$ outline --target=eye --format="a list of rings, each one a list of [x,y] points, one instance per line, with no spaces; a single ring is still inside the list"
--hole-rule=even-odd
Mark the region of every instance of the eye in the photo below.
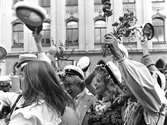
[[[65,88],[71,88],[72,84],[67,84],[69,83],[65,84],[64,83]]]
[[[100,82],[102,81],[99,79],[97,79],[98,84]]]

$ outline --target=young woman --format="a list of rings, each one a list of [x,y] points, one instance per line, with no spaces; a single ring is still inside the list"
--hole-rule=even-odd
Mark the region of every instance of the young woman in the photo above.
[[[98,97],[102,96],[101,97],[101,99],[100,99],[91,106],[89,112],[89,119],[88,121],[89,125],[122,125],[123,123],[122,118],[122,114],[121,109],[122,109],[121,105],[114,103],[114,100],[121,94],[123,94],[123,91],[118,87],[118,83],[119,85],[121,81],[121,75],[118,69],[115,65],[115,64],[110,61],[106,64],[100,65],[95,68],[95,74],[96,74],[92,82],[94,82],[93,83],[95,87],[95,92]]]
[[[32,61],[27,64],[24,68],[22,68],[20,75],[22,94],[22,96],[17,103],[15,109],[11,115],[9,123],[9,125],[24,125],[22,124],[31,125],[64,125],[68,122],[71,125],[78,125],[78,119],[75,111],[71,108],[72,102],[70,98],[69,98],[61,87],[58,81],[58,77],[52,66],[48,63],[44,61],[39,61],[35,60],[37,61]],[[5,93],[1,91],[0,94],[0,102],[7,106],[8,104],[11,108],[15,102],[18,97],[18,94],[10,92],[9,93]]]

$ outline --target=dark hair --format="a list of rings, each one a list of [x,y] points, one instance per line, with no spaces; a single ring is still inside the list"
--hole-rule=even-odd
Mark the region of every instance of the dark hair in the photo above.
[[[13,66],[13,74],[16,75],[16,67],[19,62],[15,62]]]
[[[62,115],[64,112],[66,106],[72,106],[72,102],[73,103],[69,96],[68,96],[62,88],[60,84],[59,85],[58,77],[54,69],[49,63],[44,61],[40,61],[36,60],[37,61],[32,61],[27,64],[23,69],[23,71],[25,74],[25,83],[27,88],[25,93],[23,93],[24,99],[25,97],[25,103],[24,101],[23,107],[30,105],[35,102],[37,102],[38,103],[41,98],[42,98],[49,107],[49,108],[53,110],[53,111],[56,110],[59,115]]]

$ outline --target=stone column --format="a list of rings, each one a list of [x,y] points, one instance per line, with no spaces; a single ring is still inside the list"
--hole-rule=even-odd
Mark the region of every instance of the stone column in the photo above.
[[[53,39],[55,44],[56,42],[61,41],[63,43],[65,43],[66,36],[64,35],[66,35],[65,30],[66,32],[65,27],[65,13],[66,15],[65,10],[66,10],[65,7],[65,0],[51,0],[51,16],[52,14],[51,19],[51,40]]]
[[[164,6],[166,18],[165,19],[165,31],[167,31],[167,0],[165,0],[165,6]],[[167,43],[167,32],[165,32],[165,39]]]
[[[50,26],[51,36],[51,40],[53,40],[54,42],[58,39],[55,38],[57,38],[56,27],[57,20],[56,19],[57,17],[55,11],[56,13],[56,0],[50,0],[50,5],[51,3],[50,7],[51,21],[50,25],[51,27]]]
[[[122,0],[111,0],[111,5],[112,3],[111,8],[113,11],[113,15],[112,16],[108,18],[107,28],[107,32],[113,32],[113,28],[112,24],[119,20],[119,17],[122,16],[123,16],[123,5]]]
[[[86,0],[78,0],[78,14],[79,12],[78,16],[79,22],[78,21],[79,25],[78,24],[79,32],[79,37],[78,35],[79,39],[79,50],[85,50],[85,46],[86,36],[86,31],[85,27],[86,23],[84,22],[86,22],[85,11]]]
[[[94,48],[94,0],[84,0],[85,2],[85,38],[86,36],[85,41],[85,51],[93,50]]]
[[[152,1],[150,0],[136,0],[136,14],[138,21],[137,23],[140,25],[144,25],[146,23],[151,23],[152,25]],[[137,49],[141,49],[142,47],[140,41],[137,41]],[[151,39],[148,43],[148,48],[151,49],[152,49],[152,43]]]

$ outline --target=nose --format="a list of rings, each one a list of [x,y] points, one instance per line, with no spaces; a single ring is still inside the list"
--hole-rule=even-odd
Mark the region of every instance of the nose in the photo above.
[[[92,84],[96,87],[97,87],[97,83]]]

